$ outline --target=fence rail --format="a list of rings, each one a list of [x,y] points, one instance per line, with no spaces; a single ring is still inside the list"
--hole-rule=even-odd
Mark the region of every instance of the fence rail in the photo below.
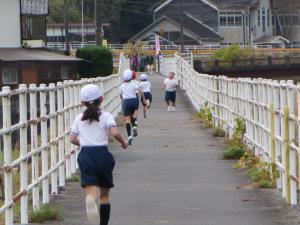
[[[221,45],[184,45],[185,51],[209,50],[218,50],[222,48],[230,46],[231,45],[225,44]],[[271,44],[255,44],[251,45],[240,45],[243,47],[250,47],[254,49],[280,49],[279,47]],[[48,42],[46,47],[50,49],[62,50],[62,51],[66,50],[66,43],[64,42]],[[85,46],[95,46],[95,42],[71,42],[70,44],[70,48],[72,49],[76,49],[81,48]],[[126,48],[126,44],[108,44],[108,48],[112,50],[123,50]],[[179,51],[180,49],[180,45],[161,45],[161,50],[174,50]],[[155,50],[157,46],[153,45],[147,45],[143,47],[143,50]],[[285,47],[292,49],[300,48],[300,45],[294,45],[292,44]]]
[[[230,138],[233,133],[235,117],[243,118],[246,126],[245,144],[254,151],[255,155],[260,157],[261,161],[275,165],[280,175],[276,182],[277,188],[281,190],[283,196],[288,204],[297,205],[297,193],[300,187],[299,171],[300,141],[300,85],[294,85],[294,82],[290,80],[287,81],[283,80],[279,82],[275,80],[242,78],[235,79],[224,76],[213,76],[196,72],[192,67],[189,62],[177,55],[173,57],[163,60],[165,73],[175,68],[182,88],[187,94],[195,108],[199,110],[207,103],[212,112],[214,126],[225,128]]]
[[[39,87],[32,83],[28,88],[25,84],[20,84],[18,90],[12,90],[8,87],[3,87],[0,93],[0,98],[2,103],[3,117],[3,127],[0,131],[0,137],[3,137],[3,163],[0,170],[4,179],[5,194],[4,198],[4,202],[0,209],[1,214],[5,212],[5,225],[13,225],[13,207],[20,199],[20,216],[22,224],[28,224],[28,219],[29,201],[34,209],[38,209],[41,203],[49,203],[49,194],[57,194],[59,186],[64,188],[66,178],[70,178],[77,168],[76,158],[79,149],[68,142],[68,135],[71,124],[75,117],[82,109],[80,102],[79,94],[81,87],[89,83],[97,84],[104,93],[104,97],[103,109],[110,112],[115,116],[120,112],[121,101],[120,101],[118,88],[121,82],[119,74],[118,74],[103,78],[84,79],[76,81],[67,81],[49,84],[49,87],[42,83]],[[12,96],[17,97],[19,104],[19,122],[15,124],[11,123],[12,103]],[[12,132],[19,132],[19,147],[17,148],[18,156],[13,160]],[[129,67],[129,62],[121,53],[119,68],[120,73]],[[40,196],[40,184],[42,194]],[[29,200],[29,196],[33,198]],[[27,117],[29,111],[29,118]]]

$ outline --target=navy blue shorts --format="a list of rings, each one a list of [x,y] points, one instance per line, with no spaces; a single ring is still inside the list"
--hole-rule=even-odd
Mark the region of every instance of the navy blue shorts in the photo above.
[[[132,116],[134,114],[135,110],[139,109],[138,108],[138,106],[139,100],[137,98],[133,98],[131,99],[127,99],[123,100],[122,108],[124,116]]]
[[[77,160],[79,167],[81,175],[81,187],[92,186],[96,186],[106,188],[111,188],[114,186],[113,181],[113,171],[115,163],[114,157],[108,150],[107,146],[92,146],[88,147],[82,147],[78,156]]]
[[[145,99],[150,101],[150,105],[152,102],[152,96],[151,92],[144,92],[144,95]],[[145,104],[144,104],[143,100],[141,97],[141,101],[144,107],[145,106],[147,105]]]
[[[175,102],[176,100],[176,91],[171,91],[173,92],[167,91],[166,90],[165,97],[165,101],[170,102],[168,101]]]

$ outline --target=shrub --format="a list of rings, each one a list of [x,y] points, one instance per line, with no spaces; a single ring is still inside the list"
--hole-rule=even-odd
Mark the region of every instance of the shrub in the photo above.
[[[246,150],[244,150],[246,149],[240,146],[230,146],[223,152],[222,157],[222,159],[227,160],[234,159],[232,160],[240,159],[244,154]]]
[[[214,128],[213,132],[213,136],[216,137],[225,137],[226,135],[226,131],[225,131],[221,128]]]
[[[50,203],[48,204],[41,205],[39,209],[35,211],[31,211],[29,217],[29,222],[32,223],[43,223],[49,221],[61,220],[61,211],[58,207]]]
[[[202,107],[197,115],[197,119],[201,121],[204,125],[207,128],[211,128],[212,126],[212,114],[211,109],[208,104],[209,103],[205,103],[203,107]]]
[[[270,172],[272,168],[272,164],[268,163],[257,163],[248,171],[248,175],[249,175],[252,181],[258,183],[260,188],[273,188],[275,187],[276,179],[279,175],[278,172],[275,172],[271,174]]]
[[[81,62],[78,70],[81,77],[90,77],[107,76],[111,75],[113,72],[113,57],[112,52],[108,49],[104,47],[94,46],[88,46],[77,50],[76,55],[76,57],[86,60],[82,62]]]

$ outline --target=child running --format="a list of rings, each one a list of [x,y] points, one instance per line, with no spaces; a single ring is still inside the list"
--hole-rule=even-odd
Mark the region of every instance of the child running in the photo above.
[[[179,86],[179,81],[174,78],[175,74],[174,72],[170,72],[168,76],[169,77],[165,79],[163,84],[162,89],[165,89],[166,93],[165,94],[165,100],[168,107],[168,112],[175,112],[176,108],[175,109],[176,103],[176,90]]]
[[[108,150],[108,134],[111,134],[115,139],[121,143],[121,147],[125,150],[128,146],[128,143],[122,137],[118,130],[113,116],[107,112],[101,111],[100,107],[103,101],[103,96],[98,86],[90,84],[81,89],[80,98],[82,103],[86,108],[84,112],[76,117],[70,132],[69,138],[71,143],[81,147],[81,149],[77,159],[81,175],[81,186],[85,189],[86,195],[86,208],[88,221],[92,224],[108,225],[110,217],[110,211],[111,207],[109,197],[110,189],[114,186],[113,181],[113,172],[115,161],[113,155]],[[98,196],[98,188],[100,188],[100,207],[98,212],[97,200]]]
[[[137,96],[136,101],[137,101],[135,110],[131,118],[131,122],[133,134],[133,138],[134,137],[138,136],[138,131],[137,127],[138,125],[138,121],[137,117],[138,119],[139,103],[139,90],[137,90],[136,93],[136,98]],[[132,82],[136,84],[138,86],[140,85],[139,81],[136,80],[137,76],[138,76],[136,72],[134,71],[132,71]]]
[[[133,79],[131,70],[125,70],[123,74],[123,78],[124,82],[120,87],[120,96],[122,100],[122,104],[123,112],[125,117],[127,134],[128,134],[128,144],[132,146],[133,138],[131,135],[131,129],[133,130],[134,134],[134,136],[137,136],[137,117],[135,117],[135,113],[138,108],[138,101],[139,103],[138,94],[140,91],[143,100],[145,98],[140,90],[139,83],[137,82],[133,82],[132,77]]]
[[[145,100],[144,102],[142,98],[141,101],[142,102],[144,109],[143,107],[144,118],[147,118],[147,109],[149,109],[151,105],[152,101],[151,86],[150,80],[149,82],[148,80],[148,76],[145,74],[141,74],[141,79],[140,86],[141,90],[143,93]]]

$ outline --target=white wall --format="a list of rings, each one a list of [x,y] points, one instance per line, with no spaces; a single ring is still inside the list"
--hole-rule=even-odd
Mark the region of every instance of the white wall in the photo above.
[[[21,47],[20,23],[20,5],[19,0],[0,0],[0,48],[6,48]]]

